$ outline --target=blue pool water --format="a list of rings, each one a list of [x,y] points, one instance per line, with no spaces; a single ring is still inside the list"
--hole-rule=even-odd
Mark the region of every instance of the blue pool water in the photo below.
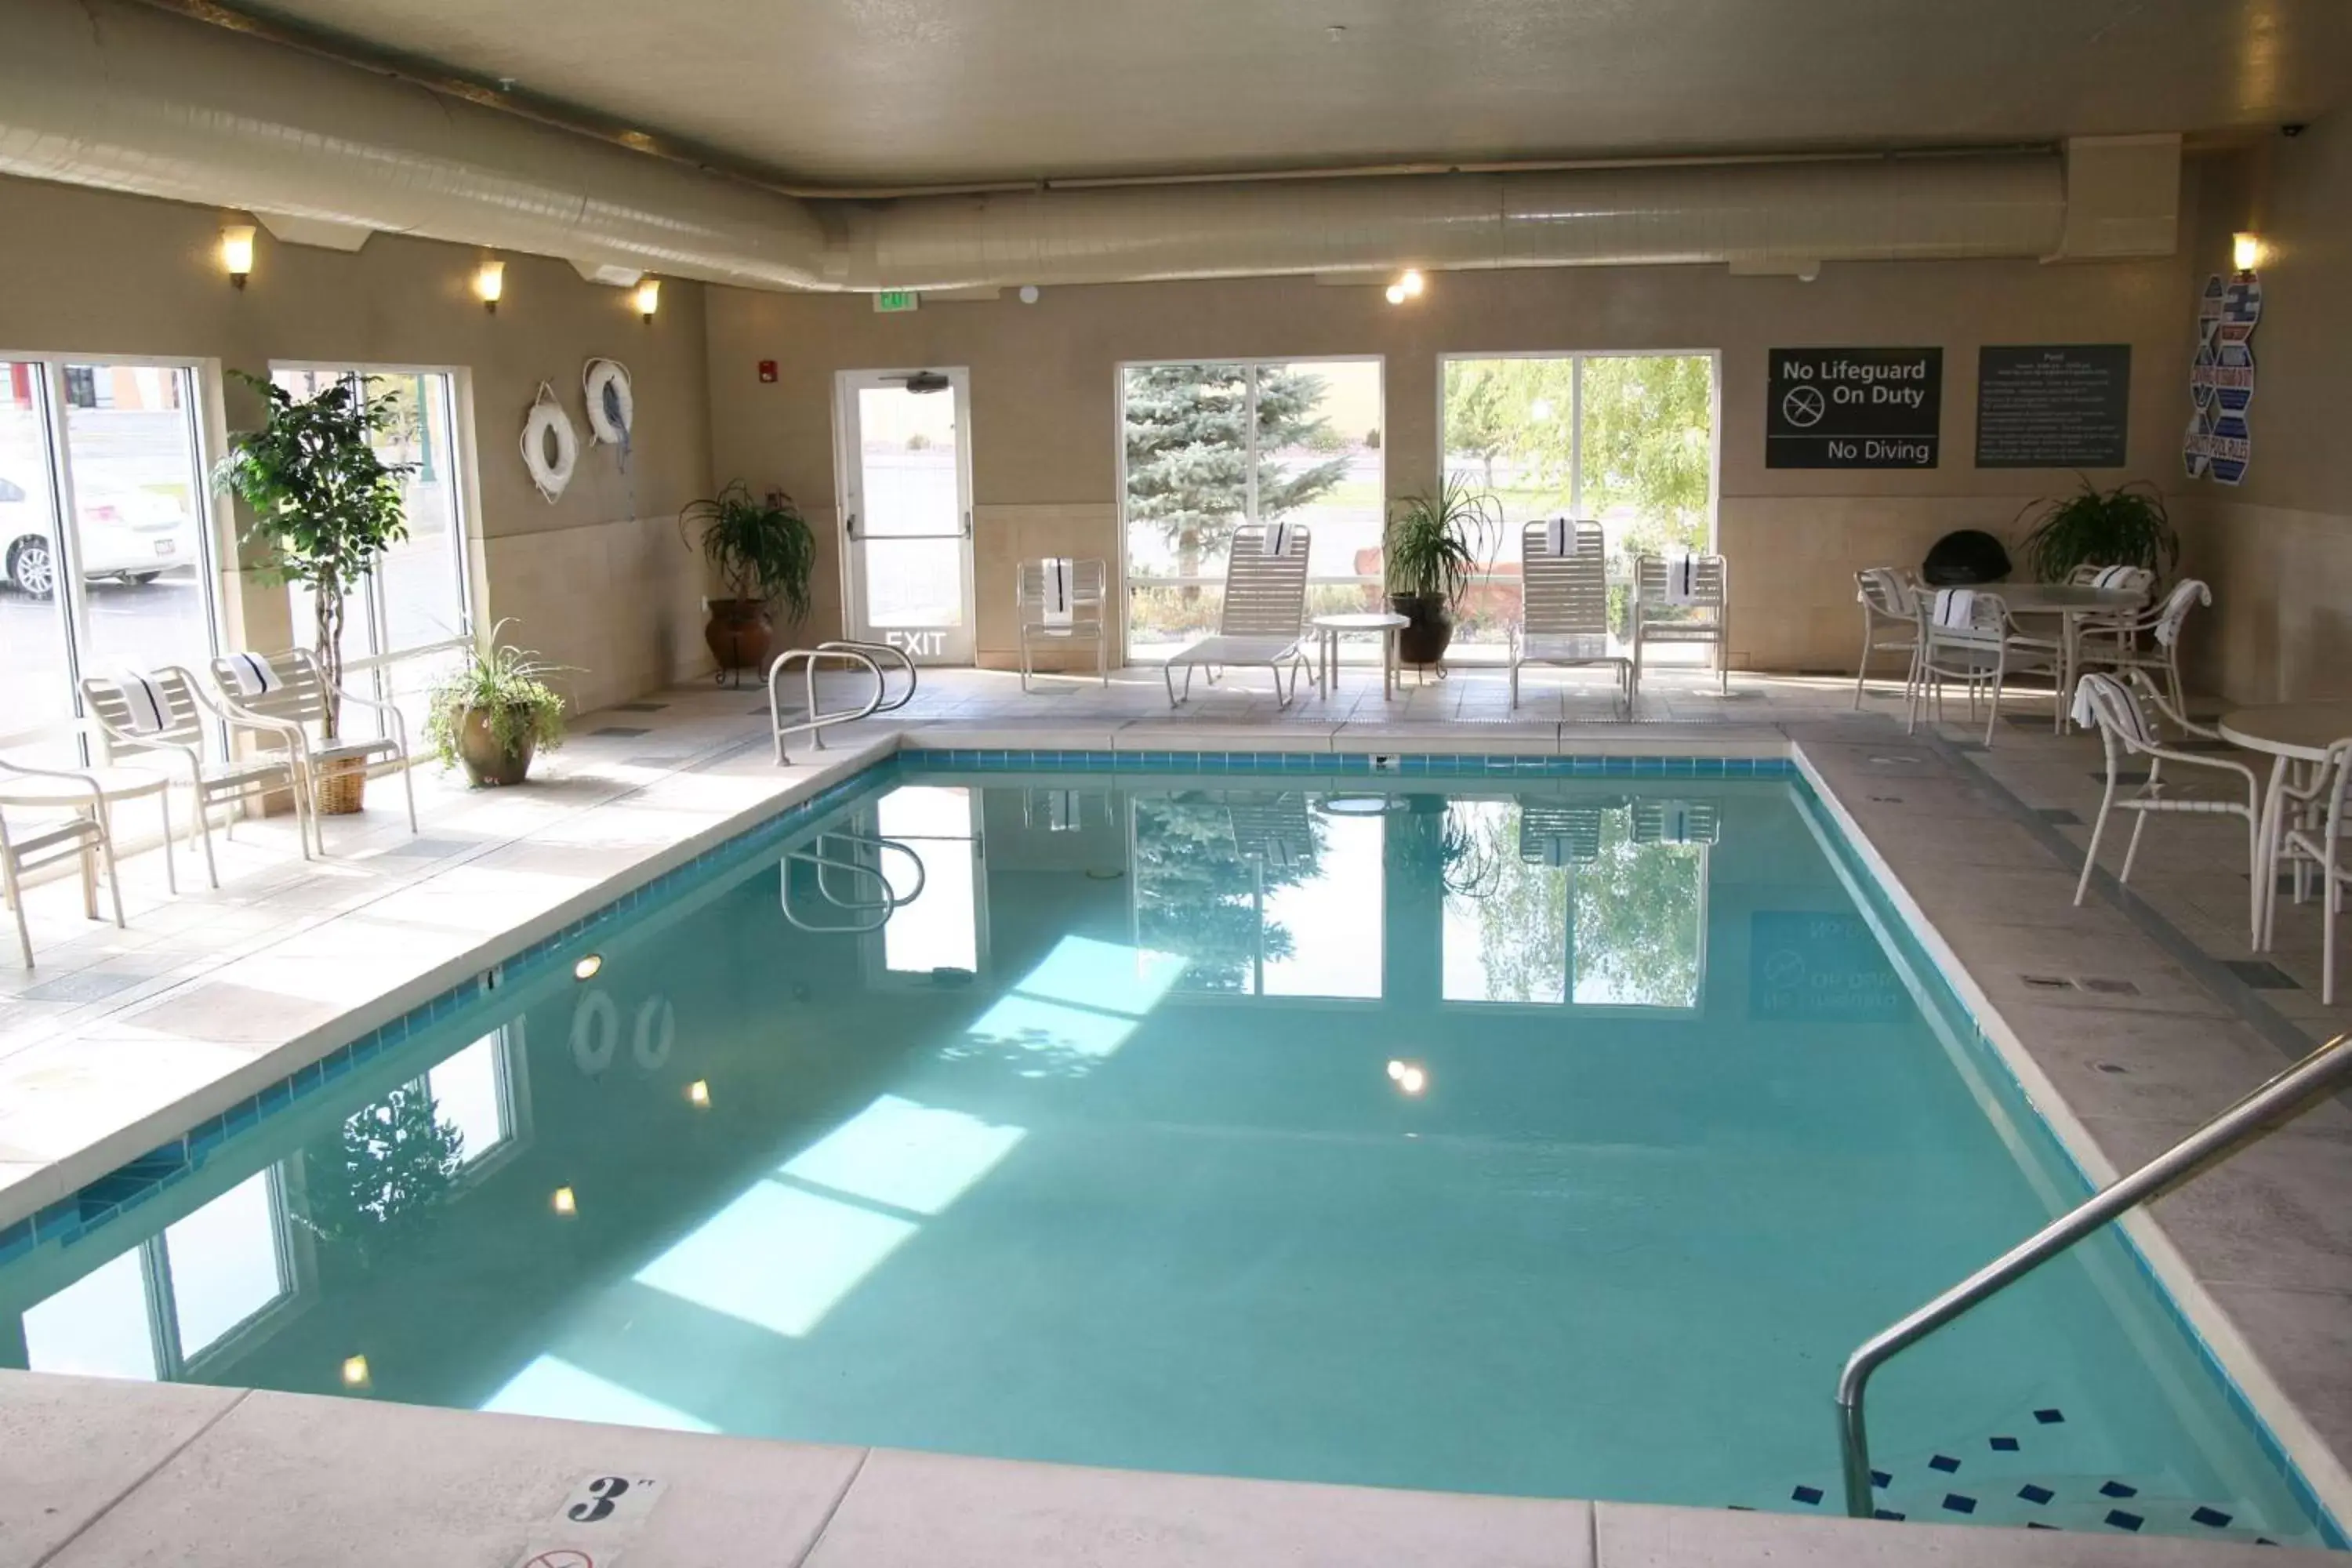
[[[1790,779],[974,773],[901,760],[793,837],[719,861],[206,1151],[199,1167],[136,1207],[0,1264],[0,1364],[220,1383],[761,1436],[1278,1479],[1820,1511],[1838,1510],[1833,1378],[1852,1345],[2078,1198],[2079,1179]],[[2316,1543],[2330,1535],[2119,1240],[2098,1241],[1893,1363],[1874,1383],[1871,1421],[1884,1510],[1913,1518]]]

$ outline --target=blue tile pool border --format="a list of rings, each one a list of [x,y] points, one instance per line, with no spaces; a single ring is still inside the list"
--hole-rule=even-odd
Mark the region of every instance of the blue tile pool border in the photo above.
[[[491,965],[495,983],[478,973],[48,1205],[0,1229],[0,1267],[45,1242],[69,1245],[186,1179],[223,1143],[497,990],[537,978],[584,937],[642,908],[760,856],[801,827],[908,772],[1163,773],[1459,778],[1537,777],[1784,780],[1790,783],[1885,921],[1911,947],[1906,956],[1936,984],[1937,1000],[1980,1058],[1996,1067],[2086,1193],[2096,1185],[2049,1124],[2000,1051],[1836,820],[1819,808],[1811,784],[1792,760],[1783,757],[1700,757],[1260,752],[934,748],[909,735],[903,748],[792,804]],[[2174,1322],[2196,1348],[2230,1403],[2334,1550],[2352,1546],[2346,1532],[2126,1230],[2114,1232]]]

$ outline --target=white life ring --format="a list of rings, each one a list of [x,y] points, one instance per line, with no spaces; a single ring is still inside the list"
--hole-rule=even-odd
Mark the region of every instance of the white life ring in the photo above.
[[[609,358],[592,358],[585,363],[583,382],[587,418],[593,437],[601,443],[626,447],[634,426],[634,403],[631,376],[625,365]]]
[[[570,1030],[570,1044],[575,1065],[583,1075],[593,1079],[599,1076],[611,1066],[617,1049],[620,1024],[618,1008],[610,995],[599,988],[583,995],[575,1009]]]
[[[520,442],[522,459],[534,484],[551,505],[555,502],[569,484],[578,459],[578,435],[548,384],[541,382],[538,396],[526,417]]]
[[[667,996],[656,995],[642,1004],[636,1014],[632,1046],[633,1056],[637,1067],[648,1072],[658,1070],[667,1061],[673,1047],[675,1035],[675,1009]]]

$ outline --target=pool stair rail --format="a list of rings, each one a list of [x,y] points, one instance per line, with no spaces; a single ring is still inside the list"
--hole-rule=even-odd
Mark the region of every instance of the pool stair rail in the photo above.
[[[824,749],[823,730],[901,709],[914,698],[919,683],[918,668],[907,651],[892,644],[832,638],[810,647],[791,648],[775,658],[767,674],[770,714],[777,766],[788,763],[786,736],[806,732],[813,749]],[[825,710],[819,708],[819,671],[828,661],[871,676],[874,689],[858,706]],[[785,678],[796,664],[804,677],[803,705],[788,719],[782,693]],[[906,689],[892,697],[883,664],[893,660],[907,676]]]
[[[781,909],[786,920],[797,929],[815,934],[863,934],[881,930],[898,910],[921,896],[927,884],[927,870],[919,855],[907,844],[885,837],[843,831],[821,832],[806,845],[786,852],[779,867]],[[793,908],[793,866],[812,867],[817,896],[829,907],[852,913],[856,919],[843,923],[811,922]],[[880,866],[887,851],[902,855],[913,868],[912,887],[901,894]],[[854,889],[863,879],[874,889],[874,896],[835,890],[834,877],[845,874]]]
[[[2352,1035],[2339,1035],[2260,1086],[2162,1152],[1857,1347],[1843,1367],[1836,1390],[1846,1510],[1853,1518],[1872,1518],[1876,1510],[1864,1402],[1871,1375],[1885,1363],[2142,1204],[2173,1191],[2286,1124],[2335,1092],[2352,1073]]]

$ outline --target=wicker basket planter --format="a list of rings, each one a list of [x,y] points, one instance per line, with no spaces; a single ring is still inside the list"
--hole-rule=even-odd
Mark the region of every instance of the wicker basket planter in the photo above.
[[[322,757],[314,764],[313,780],[315,808],[319,814],[330,816],[355,815],[363,811],[363,795],[368,775],[366,759],[361,755]]]

